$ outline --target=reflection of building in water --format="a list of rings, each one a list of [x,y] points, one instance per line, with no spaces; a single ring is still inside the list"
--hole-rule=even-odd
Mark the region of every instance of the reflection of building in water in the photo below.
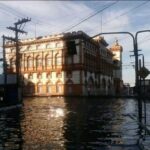
[[[4,107],[2,108],[1,106],[0,111],[0,149],[3,150],[5,149],[10,150],[21,150],[22,148],[22,142],[23,142],[22,138],[22,134],[20,122],[20,108],[19,104],[18,106]]]
[[[93,39],[92,39],[82,31],[67,33],[63,34],[41,37],[30,39],[22,40],[20,45],[21,69],[21,73],[23,77],[23,89],[24,95],[35,95],[39,96],[46,95],[44,96],[59,95],[109,95],[119,91],[121,79],[121,57],[122,47],[117,43],[113,47],[109,49],[107,48],[108,44],[106,42],[103,38],[99,36]],[[13,43],[8,43],[6,47],[7,53],[8,72],[11,74],[16,71],[15,66],[15,49]],[[118,58],[113,57],[114,53]],[[116,88],[114,91],[114,87]]]
[[[63,149],[64,145],[64,140],[63,136],[64,128],[63,130],[65,114],[66,112],[64,100],[59,98],[46,99],[44,98],[39,98],[37,99],[30,99],[26,99],[24,105],[24,111],[25,113],[21,123],[24,143],[23,144],[23,149],[27,150],[31,149],[36,149],[59,150]],[[39,101],[41,102],[43,103],[39,103]]]

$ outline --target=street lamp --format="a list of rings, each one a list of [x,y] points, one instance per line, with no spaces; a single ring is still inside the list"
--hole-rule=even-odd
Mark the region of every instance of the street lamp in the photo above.
[[[141,122],[142,116],[142,102],[140,98],[139,97],[139,91],[140,93],[139,88],[139,80],[138,67],[139,63],[138,62],[138,55],[139,57],[138,53],[139,49],[138,51],[138,44],[137,40],[138,36],[139,33],[148,32],[150,32],[150,30],[143,30],[136,32],[135,37],[132,33],[128,32],[112,32],[100,33],[92,37],[93,38],[97,36],[105,34],[105,35],[108,34],[127,34],[131,36],[133,40],[134,55],[135,57],[135,84],[136,90],[138,101],[138,108],[139,118],[139,122]],[[144,59],[143,60],[144,62]]]
[[[146,129],[146,121],[147,119],[146,108],[146,101],[145,97],[144,98],[143,96],[144,108],[144,123]],[[140,87],[143,87],[143,91],[142,89],[143,93],[144,97],[145,95],[145,78],[143,78],[143,84],[141,84],[141,76],[140,78]],[[145,66],[144,55],[143,54],[139,54],[139,56],[142,56],[143,66],[142,64],[143,69]],[[146,134],[146,130],[145,128],[145,136]],[[140,93],[141,95],[141,91],[140,89]],[[141,69],[141,64],[140,67]],[[141,109],[141,111],[142,111],[142,110]]]
[[[142,61],[143,67],[145,67],[145,63],[144,56],[143,54],[138,54],[138,56],[142,56]]]

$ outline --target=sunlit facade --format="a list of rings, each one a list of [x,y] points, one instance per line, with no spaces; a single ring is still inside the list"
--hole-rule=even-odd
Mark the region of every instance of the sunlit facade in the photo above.
[[[41,37],[30,39],[22,40],[20,44],[20,68],[23,91],[23,95],[27,96],[76,96],[99,95],[110,95],[115,94],[114,75],[114,71],[119,67],[121,72],[121,65],[114,63],[115,58],[113,53],[114,49],[112,50],[107,48],[108,45],[105,40],[101,37],[97,37],[94,39],[92,39],[82,31],[67,33],[63,34]],[[15,65],[15,59],[16,61],[15,53],[16,49],[13,43],[7,43],[6,48],[7,52],[6,57],[8,66],[7,71],[10,75],[16,72]],[[73,41],[75,43],[75,47],[72,47],[73,51],[70,52],[70,49],[67,44],[65,44],[69,41]]]
[[[122,46],[119,45],[118,40],[116,40],[115,44],[112,45],[110,49],[113,53],[114,54],[113,59],[114,65],[115,63],[115,68],[113,72],[114,83],[114,87],[116,95],[124,94],[122,93],[123,91],[123,87],[122,72],[122,54],[123,50]]]

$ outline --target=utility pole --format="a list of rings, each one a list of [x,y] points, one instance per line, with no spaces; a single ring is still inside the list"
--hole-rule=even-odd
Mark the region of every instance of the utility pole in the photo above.
[[[3,68],[4,82],[4,101],[8,101],[6,100],[7,98],[7,69],[6,58],[5,45],[6,40],[9,40],[15,42],[15,39],[11,37],[7,37],[3,35],[2,37],[3,39]]]
[[[27,35],[27,32],[26,32],[25,31],[21,29],[21,27],[23,24],[28,22],[32,20],[27,18],[26,18],[22,18],[24,19],[18,20],[18,21],[14,23],[15,27],[8,27],[6,28],[15,32],[15,37],[16,45],[15,43],[16,49],[16,83],[18,90],[17,89],[18,94],[17,92],[18,97],[18,101],[21,101],[22,97],[21,99],[21,94],[20,79],[20,58],[19,47],[19,43],[18,34],[20,33],[25,34],[25,32]]]
[[[142,99],[143,97],[144,107],[144,126],[146,127],[147,126],[146,119],[147,121],[146,107],[146,102],[145,93],[146,95],[145,90],[145,77],[143,77],[143,86],[142,84],[143,87],[142,96],[143,94]],[[142,56],[143,66],[142,64],[143,69],[145,67],[145,63],[144,56],[143,54],[139,54],[139,56]],[[145,130],[145,137],[146,135],[146,128]]]
[[[6,63],[6,59],[5,55],[6,57],[5,50],[5,39],[4,35],[2,36],[3,40],[3,68],[4,82],[4,96],[3,100],[6,100],[6,92],[7,78],[7,72]]]

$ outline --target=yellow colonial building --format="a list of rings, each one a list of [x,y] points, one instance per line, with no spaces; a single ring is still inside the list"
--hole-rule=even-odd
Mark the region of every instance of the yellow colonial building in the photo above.
[[[114,95],[117,90],[114,88],[118,88],[121,84],[117,82],[122,82],[122,76],[117,74],[121,74],[122,70],[121,65],[121,59],[122,47],[117,43],[110,49],[107,48],[108,45],[104,38],[99,36],[93,39],[83,32],[81,30],[77,32],[67,33],[55,35],[39,37],[20,41],[20,66],[21,82],[23,90],[23,94],[26,96],[69,96],[67,95],[76,96],[99,95]],[[14,43],[7,42],[6,46],[6,50],[7,74],[15,74],[16,70],[16,49]],[[116,55],[121,58],[115,58]]]

